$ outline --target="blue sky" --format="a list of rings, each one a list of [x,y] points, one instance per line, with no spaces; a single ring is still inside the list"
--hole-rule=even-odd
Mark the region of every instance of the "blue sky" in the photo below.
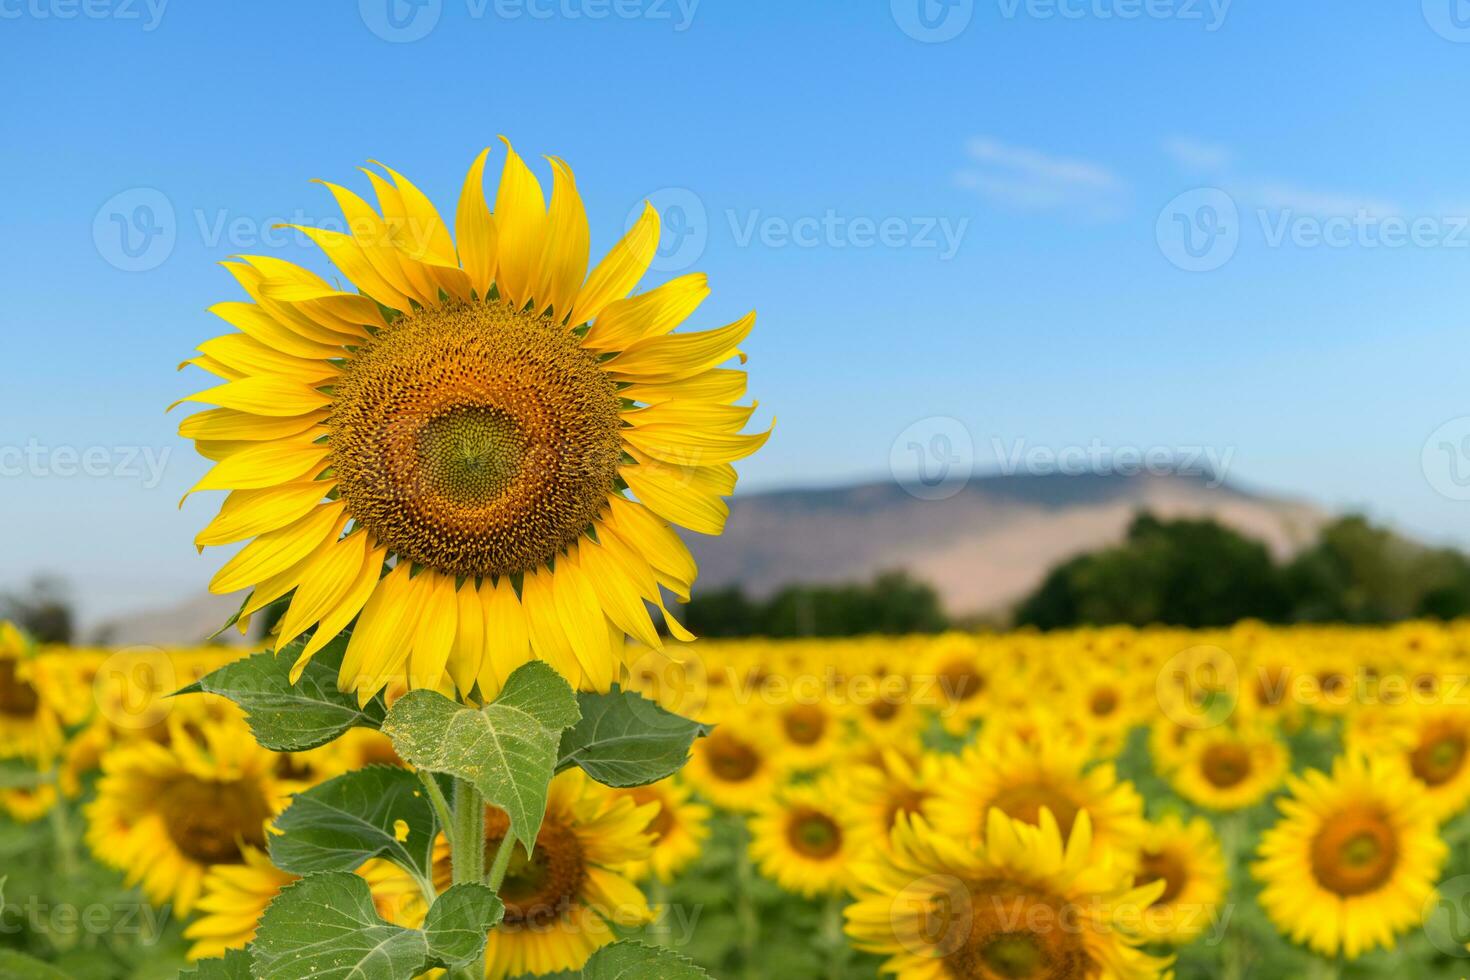
[[[1470,241],[1469,12],[1445,0],[1349,6],[1324,0],[865,0],[449,0],[220,4],[183,0],[0,0],[0,139],[0,283],[5,290],[0,485],[6,527],[0,586],[45,569],[70,578],[90,616],[198,593],[224,554],[195,557],[190,539],[218,501],[175,502],[203,469],[162,408],[202,382],[173,367],[222,326],[203,310],[237,291],[217,261],[239,252],[274,254],[325,269],[310,247],[271,224],[337,218],[317,176],[367,188],[354,168],[372,157],[406,172],[450,213],[466,164],[503,132],[528,159],[556,153],[573,164],[592,217],[595,249],[611,244],[643,197],[680,213],[654,279],[699,267],[716,289],[699,320],[713,327],[756,307],[762,316],[747,352],[761,418],[780,417],[775,439],[745,469],[744,489],[886,477],[909,438],[958,433],[960,465],[986,471],[1026,450],[1211,451],[1239,483],[1369,512],[1428,539],[1470,541],[1470,510],[1457,465],[1470,475]]]

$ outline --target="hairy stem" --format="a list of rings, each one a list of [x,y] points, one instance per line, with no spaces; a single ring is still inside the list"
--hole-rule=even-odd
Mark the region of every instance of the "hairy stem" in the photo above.
[[[454,804],[450,834],[453,883],[483,883],[485,878],[484,855],[486,839],[485,834],[485,804],[482,796],[476,787],[467,781],[456,778],[454,785]],[[465,980],[484,980],[485,957],[482,949],[479,956],[455,974]]]

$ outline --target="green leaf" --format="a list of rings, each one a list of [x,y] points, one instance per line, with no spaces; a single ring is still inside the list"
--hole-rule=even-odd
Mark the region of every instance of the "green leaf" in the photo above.
[[[47,963],[16,951],[0,948],[0,976],[12,980],[69,980],[67,974]]]
[[[578,721],[579,713],[575,696],[566,681],[544,662],[534,660],[513,671],[497,700],[480,709],[469,708],[430,690],[413,690],[393,703],[382,726],[402,758],[418,768],[448,774],[472,783],[488,801],[504,810],[509,818],[509,834],[532,849],[546,808],[548,786],[557,763],[560,732]]]
[[[271,859],[281,869],[298,874],[326,871],[353,871],[373,857],[384,857],[424,878],[429,876],[437,824],[426,790],[413,772],[390,766],[371,766],[334,778],[297,794],[275,823],[279,834],[271,836],[269,847]],[[406,839],[399,841],[399,820],[407,829]]]
[[[46,779],[32,763],[22,758],[12,757],[0,759],[0,789],[29,789],[39,785]]]
[[[423,928],[430,955],[438,966],[453,968],[467,964],[477,956],[485,945],[488,932],[502,920],[505,908],[494,891],[487,886],[476,883],[462,883],[453,886],[439,896],[428,911]]]
[[[249,947],[257,980],[297,980],[308,976],[322,980],[357,978],[410,978],[423,971],[428,960],[428,946],[424,933],[387,923],[378,916],[367,881],[349,872],[330,872],[308,876],[284,888],[264,911],[256,937]]]
[[[251,980],[251,955],[244,950],[232,949],[225,952],[224,957],[201,960],[195,963],[191,969],[181,971],[179,975],[181,979],[194,978],[198,980]]]
[[[621,941],[602,948],[589,959],[582,971],[582,980],[710,980],[710,975],[691,961],[669,949],[654,947],[635,941]]]
[[[275,751],[303,751],[329,743],[353,726],[379,728],[385,711],[380,697],[359,708],[356,695],[338,691],[336,684],[337,673],[349,639],[347,633],[334,638],[314,656],[294,685],[289,680],[289,671],[306,643],[302,638],[287,645],[278,656],[266,650],[222,667],[175,694],[179,695],[201,691],[222,695],[241,706],[259,743]]]
[[[695,738],[707,735],[712,727],[674,714],[638,693],[614,689],[607,693],[579,692],[578,697],[582,720],[562,734],[558,771],[577,765],[597,782],[616,787],[640,786],[658,781],[678,771],[688,760],[690,746]]]
[[[378,916],[368,884],[359,876],[345,871],[309,875],[283,889],[263,914],[257,936],[249,947],[257,980],[295,980],[307,976],[323,980],[412,978],[433,967],[460,967],[472,961],[484,946],[488,932],[503,917],[503,905],[488,886],[471,883],[457,885],[444,892],[428,910],[423,931],[389,924]]]

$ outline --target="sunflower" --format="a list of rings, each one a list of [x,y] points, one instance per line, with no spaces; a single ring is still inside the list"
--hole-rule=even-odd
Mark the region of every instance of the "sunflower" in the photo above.
[[[788,772],[808,772],[827,766],[840,749],[843,739],[843,720],[836,708],[823,699],[793,700],[770,709],[763,718],[769,728],[781,767]]]
[[[47,768],[64,742],[62,722],[55,704],[55,685],[44,685],[38,675],[41,660],[26,636],[14,624],[0,621],[0,757],[23,757],[34,760],[40,768]]]
[[[836,780],[830,776],[810,783],[785,786],[773,796],[761,801],[753,816],[749,818],[751,856],[757,863],[762,873],[788,891],[810,898],[820,895],[840,892],[847,882],[850,863],[863,844],[858,828],[842,805],[842,794]]]
[[[673,776],[644,786],[615,790],[615,794],[627,796],[640,806],[655,803],[660,807],[647,828],[653,836],[652,852],[647,859],[630,863],[625,869],[628,876],[635,880],[642,880],[651,874],[660,882],[669,883],[699,856],[702,844],[709,836],[710,808],[691,799],[691,790]]]
[[[880,763],[852,765],[843,772],[841,796],[855,825],[862,828],[864,838],[881,847],[889,846],[892,828],[902,816],[924,813],[942,780],[945,771],[942,756],[927,752],[914,761],[897,749],[880,747]]]
[[[926,663],[915,678],[915,696],[937,713],[947,731],[956,735],[966,734],[976,720],[983,715],[993,695],[994,679],[980,661],[980,645],[976,638],[962,633],[949,633],[934,639],[925,658]]]
[[[1162,882],[1134,889],[1126,872],[1106,863],[1094,863],[1090,820],[1081,814],[1067,839],[1047,811],[1035,825],[1008,819],[1000,810],[990,810],[983,846],[971,848],[932,828],[920,817],[902,818],[895,827],[891,849],[874,851],[854,868],[856,901],[846,908],[847,932],[861,950],[888,957],[881,968],[903,980],[1046,980],[1050,978],[1107,978],[1111,980],[1154,980],[1170,962],[1138,950],[1139,939],[1117,923],[1137,917],[1164,889]]]
[[[97,860],[125,872],[128,884],[140,884],[145,895],[156,905],[172,902],[180,915],[187,915],[199,897],[207,871],[218,864],[245,864],[247,847],[262,848],[266,842],[266,824],[285,802],[275,768],[276,754],[259,747],[243,726],[210,722],[202,726],[197,737],[181,733],[167,745],[142,740],[113,746],[103,757],[96,798],[87,808],[87,840]]]
[[[979,842],[988,824],[989,810],[997,809],[1010,818],[1037,826],[1042,812],[1047,810],[1067,836],[1082,813],[1090,814],[1089,839],[1096,850],[1096,860],[1110,855],[1122,864],[1132,865],[1144,827],[1142,798],[1130,782],[1118,779],[1113,765],[1106,763],[1089,766],[1085,748],[1071,740],[1042,737],[1028,744],[1015,739],[981,740],[948,761],[948,771],[929,804],[935,829],[959,841]]]
[[[1397,934],[1420,926],[1448,850],[1437,834],[1437,823],[1429,796],[1398,760],[1351,753],[1336,759],[1330,776],[1314,769],[1287,779],[1291,795],[1279,801],[1282,818],[1262,838],[1253,872],[1264,885],[1259,901],[1279,930],[1323,955],[1353,958],[1378,946],[1393,948]]]
[[[1136,886],[1162,880],[1165,884],[1163,891],[1144,912],[1139,924],[1141,932],[1150,939],[1175,944],[1189,943],[1216,921],[1229,882],[1220,845],[1208,822],[1198,816],[1186,823],[1176,815],[1171,814],[1151,824],[1140,850],[1139,868],[1134,880]]]
[[[1128,684],[1124,672],[1108,667],[1093,665],[1065,676],[1062,704],[1064,714],[1080,720],[1093,744],[1095,754],[1101,757],[1114,757],[1121,751],[1136,720],[1134,688]]]
[[[1284,743],[1267,727],[1247,725],[1239,728],[1224,726],[1194,733],[1186,737],[1182,760],[1169,774],[1173,786],[1180,795],[1199,806],[1218,811],[1232,811],[1255,805],[1280,785],[1289,768],[1289,752]]]
[[[772,791],[781,773],[768,736],[758,726],[723,723],[708,736],[694,742],[689,760],[682,774],[704,797],[722,809],[737,812],[748,812]]]
[[[294,670],[357,618],[338,684],[366,700],[396,677],[415,687],[439,687],[446,674],[457,690],[493,696],[509,672],[532,656],[549,662],[575,684],[606,690],[617,677],[626,635],[660,646],[649,605],[663,611],[662,587],[686,600],[697,567],[669,523],[703,533],[721,533],[736,479],[731,463],[759,449],[770,433],[741,435],[754,409],[735,404],[745,393],[745,373],[726,367],[753,326],[754,313],[712,332],[672,333],[709,294],[704,275],[694,273],[630,296],[655,255],[661,224],[651,205],[590,274],[588,223],[571,169],[556,158],[549,208],[536,177],[508,145],[493,215],[483,195],[484,150],[469,170],[455,216],[457,243],[426,196],[399,173],[368,171],[379,209],[344,187],[329,184],[351,233],[302,227],[350,284],[346,292],[291,262],[251,255],[226,265],[251,299],[211,308],[237,331],[202,343],[192,363],[223,381],[183,400],[218,406],[186,418],[179,429],[215,466],[190,490],[229,490],[219,515],[195,538],[199,547],[247,541],[209,583],[216,594],[251,589],[239,621],[289,593],[275,649],[316,627]],[[664,619],[675,638],[691,638],[664,610]]]
[[[1462,813],[1470,800],[1470,712],[1463,705],[1443,703],[1410,710],[1405,727],[1409,738],[1405,756],[1411,773],[1425,788],[1435,815],[1442,822]]]
[[[486,976],[493,979],[580,969],[594,951],[618,938],[613,927],[633,927],[654,921],[654,911],[627,873],[628,865],[651,860],[653,839],[647,830],[657,811],[653,805],[641,805],[586,778],[580,770],[571,769],[555,777],[550,786],[547,809],[531,858],[520,846],[515,847],[499,894],[506,907],[504,921],[490,932],[486,952]],[[486,863],[489,867],[510,825],[503,810],[486,807]],[[453,882],[449,844],[442,835],[436,842],[433,873],[436,887],[442,891]]]

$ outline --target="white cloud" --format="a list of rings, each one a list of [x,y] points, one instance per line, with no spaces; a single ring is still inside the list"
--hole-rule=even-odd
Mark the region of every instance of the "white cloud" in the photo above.
[[[1189,137],[1176,136],[1165,140],[1163,144],[1164,151],[1182,168],[1195,172],[1217,172],[1227,169],[1232,161],[1233,155],[1228,148]]]
[[[1404,209],[1397,203],[1366,194],[1307,186],[1288,180],[1270,176],[1250,176],[1237,172],[1233,166],[1234,155],[1228,148],[1189,137],[1174,137],[1162,141],[1163,151],[1182,169],[1196,175],[1205,175],[1242,205],[1273,211],[1290,211],[1320,217],[1356,216],[1362,212],[1379,219],[1401,215]]]
[[[967,143],[967,155],[974,164],[956,173],[955,183],[1000,206],[1032,211],[1051,210],[1069,211],[1091,218],[1117,217],[1122,212],[1127,190],[1125,183],[1107,167],[1085,160],[1054,156],[1036,149],[1008,144],[987,137],[976,137]]]

